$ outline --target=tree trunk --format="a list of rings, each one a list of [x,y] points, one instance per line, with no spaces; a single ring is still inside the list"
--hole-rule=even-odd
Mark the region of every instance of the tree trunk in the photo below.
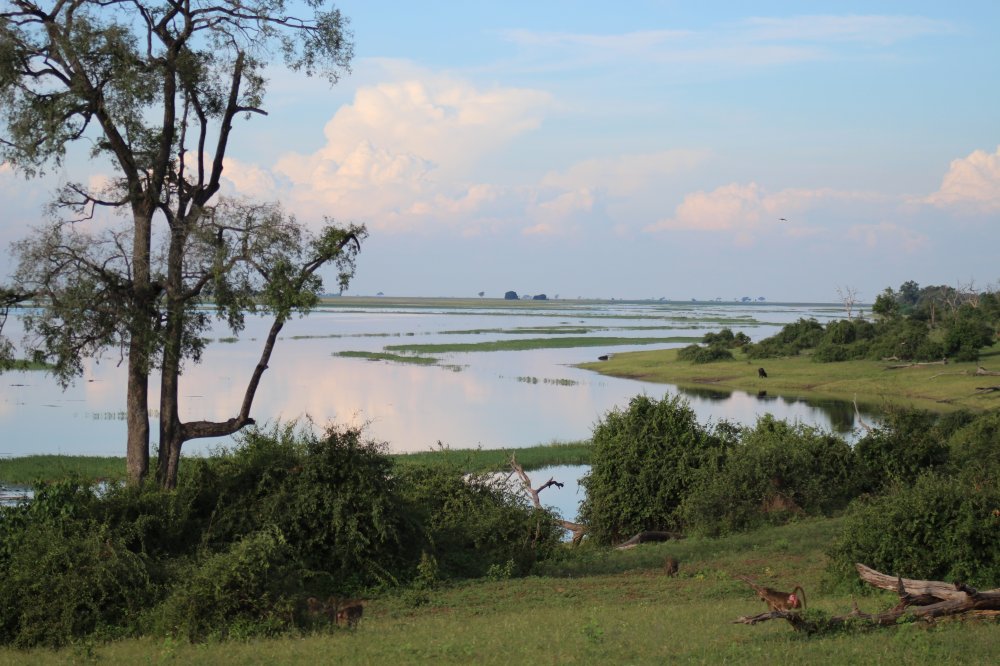
[[[161,377],[159,428],[160,444],[157,469],[157,481],[162,488],[169,490],[176,487],[178,466],[181,448],[184,441],[183,430],[179,414],[179,380],[186,314],[186,304],[183,292],[183,259],[187,236],[185,222],[178,220],[173,223],[167,261],[166,302],[166,319],[163,352],[160,371]]]
[[[151,277],[150,255],[151,251],[152,207],[133,203],[133,221],[134,235],[132,253],[132,283],[133,313],[129,333],[128,372],[126,406],[127,414],[127,441],[126,462],[128,479],[131,484],[141,484],[147,475],[149,462],[149,418],[148,395],[150,339],[152,332],[154,310],[153,303],[155,298]]]
[[[148,473],[149,459],[148,373],[144,362],[145,352],[141,343],[133,338],[129,347],[127,391],[127,447],[126,464],[129,483],[138,485],[142,483]]]

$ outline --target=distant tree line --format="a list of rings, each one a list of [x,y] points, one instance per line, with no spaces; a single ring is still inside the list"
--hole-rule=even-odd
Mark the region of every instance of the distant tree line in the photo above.
[[[803,318],[785,325],[777,334],[752,344],[746,335],[726,328],[717,333],[706,333],[701,345],[691,345],[679,351],[678,358],[698,363],[733,359],[732,349],[739,348],[750,359],[760,359],[808,354],[816,362],[831,362],[861,359],[893,359],[905,361],[934,361],[945,359],[960,361],[977,361],[982,349],[994,345],[1000,330],[1000,292],[937,286],[920,287],[914,281],[906,281],[897,291],[887,287],[872,306],[873,321],[858,316],[822,324],[813,318]]]

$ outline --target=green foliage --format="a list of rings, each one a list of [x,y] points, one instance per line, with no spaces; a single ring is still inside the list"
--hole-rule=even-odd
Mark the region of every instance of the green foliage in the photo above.
[[[948,462],[950,471],[954,474],[977,472],[983,474],[990,474],[1000,478],[1000,424],[1000,412],[988,412],[959,425],[951,434],[948,440]]]
[[[719,344],[712,344],[708,346],[703,346],[696,344],[692,344],[678,350],[677,357],[679,360],[683,360],[698,364],[722,360],[733,360],[733,355],[731,351],[725,347]]]
[[[921,475],[911,484],[896,484],[881,495],[858,499],[851,504],[845,518],[843,535],[831,551],[831,571],[842,579],[854,579],[853,564],[859,562],[884,572],[890,572],[912,578],[940,580],[959,580],[974,586],[995,586],[1000,577],[1000,551],[997,547],[997,532],[1000,528],[1000,516],[995,512],[1000,505],[1000,484],[977,481],[927,472]]]
[[[98,635],[107,638],[136,633],[139,612],[157,597],[157,589],[150,578],[148,560],[128,549],[120,535],[92,517],[97,499],[90,487],[75,480],[39,487],[34,503],[0,510],[0,634],[0,642],[21,647],[40,645],[59,646],[88,635]]]
[[[560,535],[548,513],[534,510],[516,488],[494,474],[466,476],[462,469],[446,465],[396,465],[382,444],[365,439],[360,429],[331,427],[320,434],[288,425],[247,432],[233,450],[219,450],[206,459],[190,459],[175,491],[113,483],[99,490],[77,479],[37,485],[34,502],[0,508],[0,643],[23,646],[54,645],[147,632],[193,640],[270,635],[317,623],[299,612],[303,598],[362,593],[411,583],[424,589],[440,578],[523,574],[557,547]]]
[[[480,577],[487,574],[490,568],[512,562],[518,573],[526,573],[536,559],[546,557],[558,541],[560,534],[553,526],[551,515],[543,512],[537,515],[525,498],[504,476],[492,473],[465,475],[459,467],[444,463],[431,466],[409,466],[400,469],[401,483],[405,489],[409,516],[423,527],[424,550],[436,560],[439,575],[446,578]]]
[[[241,638],[275,635],[294,626],[294,596],[301,591],[301,570],[293,560],[294,552],[280,531],[274,526],[240,539],[223,552],[203,554],[178,572],[169,596],[152,612],[149,622],[154,634],[182,637],[193,642],[210,638]]]
[[[728,348],[741,347],[751,342],[750,338],[745,333],[741,332],[734,334],[730,328],[724,327],[717,333],[708,332],[702,337],[702,342],[709,346],[719,345]]]
[[[927,470],[936,468],[946,463],[948,456],[945,434],[954,422],[950,420],[939,426],[939,417],[929,412],[917,410],[890,409],[880,426],[874,428],[857,441],[854,449],[862,490],[874,492],[891,483],[912,483],[918,475]]]
[[[947,326],[943,345],[945,356],[958,361],[978,361],[980,349],[992,344],[996,339],[995,323],[990,321],[986,312],[981,309],[965,304],[960,307],[955,316]]]
[[[671,530],[680,526],[678,507],[695,479],[697,470],[720,456],[724,445],[722,438],[698,423],[690,406],[678,396],[656,400],[643,395],[634,397],[626,410],[612,410],[594,427],[592,469],[581,482],[588,494],[581,506],[581,517],[590,527],[590,536],[601,544],[624,540],[640,530]]]
[[[803,351],[817,346],[822,338],[824,331],[823,326],[814,318],[801,318],[795,322],[786,325],[776,334],[757,343],[744,346],[744,351],[750,359],[757,359],[796,355]]]
[[[717,534],[784,522],[791,518],[807,515],[826,515],[845,506],[855,493],[854,462],[850,446],[841,438],[800,423],[790,424],[768,414],[759,419],[755,427],[743,429],[739,442],[728,449],[726,457],[699,469],[697,482],[683,501],[683,516],[688,527],[700,533]]]

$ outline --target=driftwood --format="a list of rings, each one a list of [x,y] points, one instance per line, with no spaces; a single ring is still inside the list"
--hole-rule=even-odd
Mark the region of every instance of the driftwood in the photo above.
[[[536,509],[543,510],[540,500],[539,493],[543,490],[553,485],[560,488],[565,485],[557,481],[552,476],[548,481],[537,488],[533,487],[530,479],[522,467],[516,460],[515,456],[512,453],[510,463],[513,470],[519,477],[525,490],[531,499]],[[587,529],[585,525],[560,519],[554,519],[555,524],[573,533],[572,542],[575,546],[580,543],[585,534]]]
[[[982,394],[991,392],[1000,391],[1000,385],[991,385],[993,386],[981,387],[976,387],[975,392],[978,394]]]
[[[968,370],[951,372],[944,372],[935,374],[927,379],[934,379],[941,376],[950,375],[975,376],[1000,376],[1000,371],[990,371],[981,366],[977,366],[977,369],[973,372],[969,372]]]
[[[858,407],[856,397],[856,393],[853,400],[853,404],[855,411],[856,419],[860,426],[868,433],[872,433],[872,429],[863,419],[861,415]]]
[[[641,531],[628,540],[617,545],[614,549],[621,550],[633,548],[641,543],[654,542],[661,542],[670,540],[683,539],[683,534],[664,531]]]
[[[940,361],[928,362],[914,362],[887,366],[883,369],[888,370],[903,369],[936,365],[947,365],[949,361],[945,358]]]
[[[808,633],[816,633],[839,628],[850,622],[857,624],[875,626],[892,626],[905,615],[929,622],[942,617],[995,615],[1000,613],[1000,589],[979,591],[960,582],[950,583],[938,581],[904,579],[883,574],[862,564],[855,564],[861,579],[877,588],[895,591],[900,601],[893,607],[881,613],[863,613],[855,604],[850,614],[820,619],[803,617],[798,611],[773,611],[752,616],[743,616],[732,622],[751,625],[774,619],[786,619],[796,630]]]

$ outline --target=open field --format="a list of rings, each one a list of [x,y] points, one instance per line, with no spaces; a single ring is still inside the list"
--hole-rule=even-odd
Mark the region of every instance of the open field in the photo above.
[[[841,615],[851,610],[852,596],[847,588],[824,589],[825,550],[840,529],[839,519],[820,519],[719,539],[696,538],[620,551],[583,547],[537,567],[534,575],[521,579],[456,582],[427,591],[405,590],[369,600],[357,630],[336,629],[306,636],[192,645],[175,639],[124,640],[107,644],[82,644],[59,651],[0,649],[0,664],[88,662],[175,664],[292,664],[305,663],[382,664],[386,663],[505,664],[519,663],[596,664],[732,663],[737,664],[993,664],[1000,627],[996,622],[943,622],[933,628],[917,623],[865,632],[805,637],[781,621],[754,626],[731,624],[736,618],[761,612],[764,608],[745,584],[732,578],[742,574],[785,590],[799,583],[806,589],[808,608]],[[891,594],[856,597],[863,611],[883,610],[896,602]],[[681,560],[680,574],[673,579],[662,574],[662,563],[669,554]]]
[[[1000,345],[984,351],[979,363],[955,363],[894,369],[887,369],[899,363],[875,361],[851,361],[831,363],[816,363],[806,356],[758,360],[747,360],[739,351],[733,352],[737,360],[698,364],[677,360],[677,349],[617,353],[607,361],[585,363],[576,366],[606,375],[674,384],[680,386],[744,391],[753,395],[765,390],[769,396],[829,398],[875,405],[890,403],[942,412],[961,408],[978,411],[1000,408],[1000,391],[977,393],[976,388],[1000,384],[1000,377],[974,376],[978,364],[1000,372]],[[768,378],[758,378],[757,367],[765,367]]]

